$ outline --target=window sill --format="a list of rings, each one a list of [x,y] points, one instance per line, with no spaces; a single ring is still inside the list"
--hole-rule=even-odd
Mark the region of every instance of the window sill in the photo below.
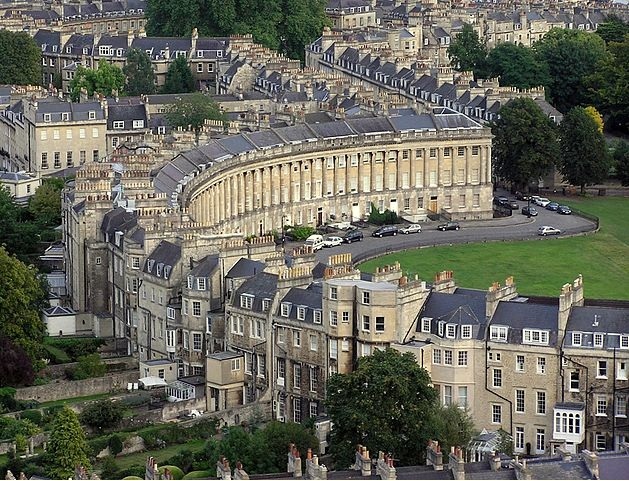
[[[596,416],[594,417],[607,417],[607,414],[600,413],[598,413],[594,415]]]

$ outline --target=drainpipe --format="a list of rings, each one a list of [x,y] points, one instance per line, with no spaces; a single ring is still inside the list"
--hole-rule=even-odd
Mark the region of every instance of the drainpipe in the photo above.
[[[488,344],[487,336],[487,332],[486,331],[485,339],[485,355],[484,353],[485,361],[485,390],[488,392],[505,401],[509,404],[509,430],[508,434],[513,435],[513,404],[511,400],[505,397],[490,389],[488,383],[488,375],[489,367],[487,357],[488,359],[488,352],[492,349]],[[487,331],[489,326],[487,326]]]

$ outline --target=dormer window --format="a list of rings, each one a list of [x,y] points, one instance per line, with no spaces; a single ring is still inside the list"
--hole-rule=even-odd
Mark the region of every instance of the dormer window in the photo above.
[[[490,331],[490,340],[506,342],[507,338],[507,332],[508,328],[505,326],[491,326]]]
[[[51,114],[47,113],[49,114],[44,114],[43,117],[45,122],[50,122],[51,120]]]
[[[439,336],[443,336],[444,335],[444,331],[445,323],[442,321],[441,320],[438,324],[438,334]]]
[[[313,314],[313,320],[315,324],[321,324],[322,322],[322,311],[318,310],[315,310]]]
[[[288,303],[282,303],[281,306],[281,316],[286,317],[288,317],[290,312],[290,304]]]
[[[268,312],[268,311],[270,308],[271,300],[269,299],[263,299],[262,302],[262,308],[263,312]]]
[[[63,121],[69,121],[69,113],[65,112],[64,111],[61,115],[62,122]]]
[[[203,56],[203,51],[197,51],[197,56],[198,58],[202,58]]]
[[[89,49],[87,48],[83,48],[83,55],[88,55],[89,53]]]
[[[337,287],[330,287],[330,300],[337,300],[338,292],[338,291]]]
[[[197,289],[201,291],[205,291],[206,289],[206,278],[198,278],[197,281]]]
[[[147,269],[149,273],[151,273],[154,265],[155,261],[151,259],[148,260]]]
[[[472,327],[471,325],[464,325],[462,326],[461,327],[461,338],[464,339],[471,339]]]
[[[187,279],[187,283],[186,285],[187,289],[193,289],[193,286],[194,280],[193,276],[188,276]]]
[[[164,278],[167,279],[169,278],[171,272],[172,266],[168,265],[164,267]]]
[[[604,335],[600,333],[595,333],[593,337],[593,343],[595,347],[602,347],[603,345]]]
[[[542,344],[547,345],[549,340],[549,335],[548,331],[533,329],[523,329],[523,339],[524,343],[531,344]]]
[[[139,129],[144,128],[144,120],[133,120],[133,121],[132,125],[133,129]]]
[[[572,333],[572,345],[575,346],[581,346],[582,344],[582,333]]]
[[[249,295],[243,294],[240,299],[240,307],[245,309],[252,310],[253,296]]]
[[[124,129],[124,121],[113,121],[113,129]]]
[[[456,334],[456,325],[452,324],[448,324],[446,327],[446,338],[453,339],[455,338]]]
[[[119,50],[118,48],[116,54],[118,57],[122,57],[123,55],[123,49],[119,48]]]
[[[620,348],[623,349],[629,349],[629,335],[621,335],[620,338]]]
[[[431,318],[422,318],[421,323],[421,332],[426,333],[430,333],[431,331]]]
[[[57,52],[58,48],[57,44],[52,46],[52,50],[55,54]]]
[[[299,306],[297,309],[297,319],[300,320],[304,320],[305,318],[306,313],[306,309],[305,307]]]
[[[95,120],[96,118],[96,112],[94,111],[90,111],[89,110],[88,115],[89,120]]]
[[[157,269],[156,274],[159,278],[160,276],[161,278],[164,265],[163,263],[158,263],[157,265]]]

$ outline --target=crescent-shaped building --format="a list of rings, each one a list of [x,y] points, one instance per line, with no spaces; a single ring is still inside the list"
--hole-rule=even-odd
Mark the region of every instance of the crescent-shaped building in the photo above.
[[[462,114],[445,108],[439,108],[430,113],[408,116],[360,118],[278,128],[226,137],[178,155],[156,173],[153,183],[157,191],[168,195],[172,206],[185,209],[194,222],[212,226],[216,232],[241,232],[246,235],[261,235],[288,225],[319,225],[331,219],[357,220],[369,214],[372,204],[381,211],[389,209],[411,220],[422,220],[432,213],[459,220],[492,218],[491,130]]]

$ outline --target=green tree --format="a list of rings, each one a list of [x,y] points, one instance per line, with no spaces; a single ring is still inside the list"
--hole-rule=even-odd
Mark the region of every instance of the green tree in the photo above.
[[[156,90],[154,69],[149,55],[141,49],[134,48],[127,51],[127,56],[126,63],[122,70],[126,78],[125,91],[127,95],[133,96],[154,94]]]
[[[42,229],[33,222],[27,209],[18,205],[6,189],[0,188],[0,222],[2,226],[0,230],[0,246],[4,246],[8,252],[15,255],[22,261],[28,263],[32,262],[33,258],[38,253],[38,237]]]
[[[609,173],[611,163],[604,136],[598,128],[598,124],[583,107],[575,107],[566,114],[560,126],[560,155],[559,169],[563,176],[570,184],[580,186],[581,192],[585,194],[585,186],[594,184],[604,181]]]
[[[47,226],[58,226],[61,221],[61,191],[65,185],[63,179],[53,178],[43,180],[42,184],[31,198],[29,202],[29,210],[35,219],[40,225]]]
[[[614,147],[612,155],[617,177],[623,186],[629,186],[629,143],[624,141],[618,141]]]
[[[0,289],[0,336],[5,336],[25,350],[32,362],[39,361],[41,353],[41,346],[45,332],[45,326],[40,317],[40,311],[46,304],[46,292],[35,268],[29,267],[14,257],[9,255],[4,248],[0,247]]]
[[[78,418],[75,412],[65,405],[57,414],[54,420],[49,437],[46,457],[48,469],[48,475],[55,479],[70,479],[74,474],[75,468],[82,465],[86,468],[90,468],[89,457],[90,450],[85,438],[85,434],[81,426]]]
[[[105,375],[107,371],[107,365],[103,363],[99,355],[97,354],[92,354],[88,355],[82,356],[78,358],[78,364],[72,374],[72,379],[77,380],[86,379],[94,377],[101,377]]]
[[[544,62],[548,68],[550,79],[547,85],[547,94],[555,107],[562,112],[566,112],[575,105],[588,105],[589,95],[585,82],[586,77],[594,73],[598,62],[607,58],[609,55],[606,51],[605,42],[598,36],[583,31],[553,28],[539,41],[533,47],[540,62]]]
[[[439,440],[442,451],[446,453],[450,452],[450,447],[457,446],[465,448],[475,433],[474,423],[468,412],[457,405],[452,405],[448,406],[437,406],[431,413],[431,424],[434,430],[431,436],[434,439]]]
[[[521,89],[529,89],[534,87],[546,85],[549,80],[548,68],[546,64],[538,61],[533,50],[520,44],[505,43],[501,43],[489,52],[487,59],[488,78],[493,78],[500,77],[500,86],[512,86]]]
[[[494,136],[492,149],[494,165],[494,174],[498,177],[515,185],[519,190],[523,190],[532,181],[537,180],[550,172],[555,161],[559,155],[559,149],[555,124],[548,118],[534,101],[528,98],[517,98],[510,101],[499,110],[499,119],[490,124]]]
[[[82,424],[84,424],[93,428],[100,432],[104,430],[117,427],[122,419],[122,410],[120,405],[108,399],[104,399],[89,404],[84,408],[79,417]],[[111,453],[115,455],[116,453]]]
[[[91,69],[81,66],[77,67],[74,78],[70,81],[70,94],[72,101],[76,102],[80,101],[81,92],[84,88],[87,93],[88,97],[92,97],[95,93],[107,97],[112,95],[114,91],[122,93],[125,82],[125,77],[121,69],[101,58],[96,69]]]
[[[325,7],[327,2],[320,0],[285,0],[282,9],[284,16],[282,20],[279,24],[278,30],[281,50],[288,56],[293,58],[297,58],[303,61],[305,56],[304,47],[322,34],[323,30],[329,22],[325,14]]]
[[[625,35],[629,33],[629,23],[625,22],[619,17],[617,15],[611,14],[606,18],[605,22],[599,24],[595,33],[603,39],[607,45],[612,42],[622,43]]]
[[[425,445],[434,429],[430,426],[431,412],[436,406],[437,396],[427,372],[417,364],[415,356],[409,353],[401,354],[391,348],[359,359],[357,369],[349,374],[333,375],[327,384],[326,407],[333,424],[331,436],[331,453],[338,465],[345,465],[353,459],[356,444],[365,445],[373,454],[379,451],[390,452],[404,464],[415,464],[421,462],[422,452],[418,447]]]
[[[168,93],[172,94],[179,93],[186,93],[195,91],[195,81],[192,73],[189,67],[185,56],[179,56],[169,66],[166,75],[165,82],[162,88],[162,93]]]
[[[0,336],[0,387],[13,386],[29,385],[33,383],[35,376],[32,361],[24,349],[14,343],[8,338],[4,336]]]
[[[596,71],[585,80],[593,99],[594,104],[605,117],[608,128],[619,131],[625,134],[629,133],[629,34],[620,42],[612,42],[608,44],[609,55],[603,57],[597,65]]]
[[[193,28],[199,27],[202,34],[214,34],[219,32],[207,31],[204,28],[206,24],[202,19],[202,7],[205,2],[197,0],[179,0],[175,3],[170,0],[149,0],[147,3],[146,14],[148,21],[146,25],[147,36],[174,36],[191,35]]]
[[[199,135],[206,119],[212,120],[216,120],[225,122],[226,118],[217,105],[209,96],[199,92],[179,98],[172,104],[167,108],[166,117],[171,126],[187,128],[190,127],[195,131],[197,145]]]
[[[0,32],[0,57],[2,60],[0,63],[0,84],[35,85],[39,85],[42,80],[42,73],[41,50],[30,35],[25,32],[13,32],[3,29]]]
[[[466,23],[459,34],[453,39],[447,51],[454,68],[459,71],[473,71],[477,77],[484,77],[485,67],[485,60],[487,56],[487,48],[474,30],[472,25]]]

